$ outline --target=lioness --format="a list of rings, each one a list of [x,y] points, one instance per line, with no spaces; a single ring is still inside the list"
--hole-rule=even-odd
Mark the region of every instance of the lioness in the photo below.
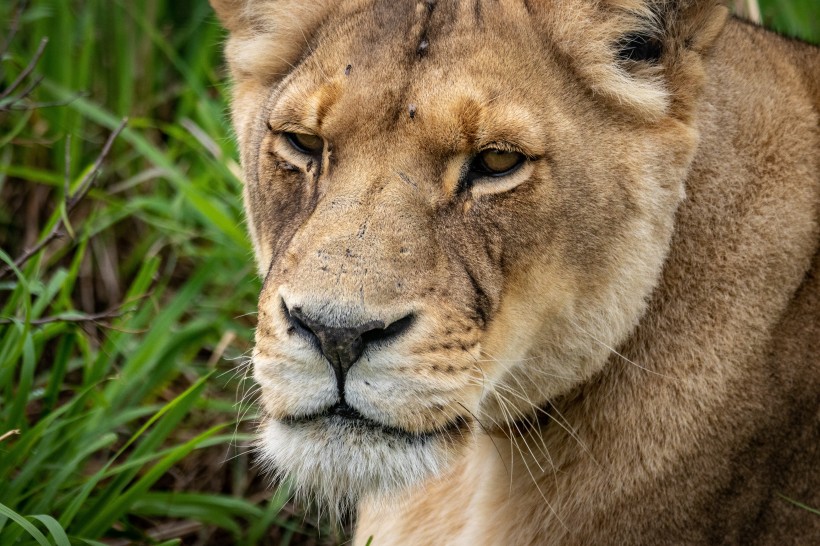
[[[820,537],[820,518],[795,503],[820,506],[820,261],[818,257],[820,52],[732,18],[712,0],[210,0],[230,33],[226,51],[234,82],[233,116],[245,174],[248,222],[264,284],[259,303],[254,372],[262,390],[261,452],[272,469],[337,513],[360,505],[356,542],[375,544],[805,544]]]

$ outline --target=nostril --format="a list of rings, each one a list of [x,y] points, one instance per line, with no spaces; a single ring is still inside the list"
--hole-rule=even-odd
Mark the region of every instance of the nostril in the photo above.
[[[312,333],[312,332],[305,322],[300,318],[301,312],[301,308],[295,307],[291,313],[291,311],[287,311],[288,316],[293,322],[296,327],[302,330]]]
[[[400,319],[383,328],[376,328],[362,333],[361,336],[365,345],[391,341],[399,337],[410,328],[415,318],[412,313]]]
[[[281,303],[283,313],[287,321],[289,326],[288,330],[297,332],[308,338],[312,342],[319,346],[319,340],[316,333],[308,325],[302,317],[304,316],[301,307],[294,307],[293,309],[289,309],[283,299]]]

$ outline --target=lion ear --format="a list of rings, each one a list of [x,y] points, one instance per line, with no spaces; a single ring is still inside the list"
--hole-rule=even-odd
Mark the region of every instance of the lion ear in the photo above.
[[[721,0],[605,0],[611,9],[612,21],[617,21],[616,35],[612,46],[616,62],[629,76],[630,80],[646,87],[664,91],[667,97],[666,113],[682,118],[688,117],[695,106],[704,78],[704,58],[715,43],[723,28],[728,14],[728,9]],[[618,90],[625,96],[633,92],[628,87]]]
[[[249,2],[246,0],[210,0],[210,3],[221,23],[226,29],[232,32],[237,31],[241,26],[241,14],[245,5]]]
[[[601,0],[594,2],[571,0],[562,3],[545,0],[533,3],[533,13],[556,49],[563,53],[596,94],[611,98],[618,107],[628,107],[649,121],[671,114],[684,115],[693,105],[703,78],[703,58],[718,37],[724,25],[728,11],[721,0]],[[566,15],[571,8],[572,18]]]
[[[662,79],[670,100],[668,113],[682,119],[690,117],[694,111],[705,79],[705,60],[723,30],[729,11],[723,0],[637,0],[644,5],[643,10],[632,11],[636,28],[650,31],[646,36],[654,41],[650,42],[650,56],[655,54],[651,46],[656,43],[658,49],[656,62],[625,63],[635,78],[640,79],[647,66],[662,66]],[[624,62],[624,46],[631,36],[628,32],[618,45],[617,56]],[[636,0],[608,0],[616,2],[632,2]],[[638,52],[643,47],[638,39]]]
[[[683,41],[683,46],[690,50],[700,54],[706,53],[712,46],[721,32],[729,15],[729,8],[721,0],[696,0],[691,2],[680,11],[681,29],[680,27],[678,39]]]
[[[235,81],[239,82],[252,79],[262,82],[274,81],[282,77],[299,59],[309,47],[309,41],[339,0],[209,0],[221,22],[230,33],[226,48],[226,57]]]
[[[680,51],[684,49],[698,53],[705,53],[711,47],[724,25],[729,10],[722,0],[605,0],[605,4],[616,11],[617,16],[625,16],[621,21],[627,21],[631,18],[635,25],[635,32],[625,34],[626,42],[633,36],[639,37],[640,42],[657,42],[658,49]],[[638,47],[639,53],[646,53],[646,48]],[[660,51],[650,47],[650,54]]]

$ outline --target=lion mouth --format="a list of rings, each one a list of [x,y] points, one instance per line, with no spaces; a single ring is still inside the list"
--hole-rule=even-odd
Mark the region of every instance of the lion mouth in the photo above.
[[[305,416],[294,416],[283,418],[282,422],[294,428],[320,426],[336,430],[341,434],[363,434],[380,435],[391,439],[402,440],[408,443],[422,443],[437,437],[458,432],[462,433],[468,428],[468,422],[465,418],[460,416],[445,425],[432,430],[423,432],[411,431],[398,427],[386,425],[365,416],[353,407],[343,401],[341,401],[321,412]]]
[[[364,415],[354,407],[342,401],[313,414],[274,419],[266,422],[260,446],[263,460],[278,477],[290,480],[297,494],[313,496],[338,514],[345,513],[355,507],[359,501],[375,494],[383,496],[392,492],[399,493],[420,485],[427,479],[442,475],[454,464],[474,436],[469,430],[473,423],[462,417],[422,432],[385,424]]]

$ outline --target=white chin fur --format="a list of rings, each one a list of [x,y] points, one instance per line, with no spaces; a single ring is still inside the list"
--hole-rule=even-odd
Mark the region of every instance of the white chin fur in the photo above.
[[[414,439],[362,428],[347,426],[340,419],[327,418],[318,421],[293,425],[271,420],[263,428],[259,445],[264,464],[279,478],[290,480],[295,488],[296,495],[317,501],[320,509],[328,511],[336,519],[353,509],[362,497],[381,498],[403,492],[429,478],[440,475],[452,464],[459,450],[456,446],[465,442],[460,432]]]

